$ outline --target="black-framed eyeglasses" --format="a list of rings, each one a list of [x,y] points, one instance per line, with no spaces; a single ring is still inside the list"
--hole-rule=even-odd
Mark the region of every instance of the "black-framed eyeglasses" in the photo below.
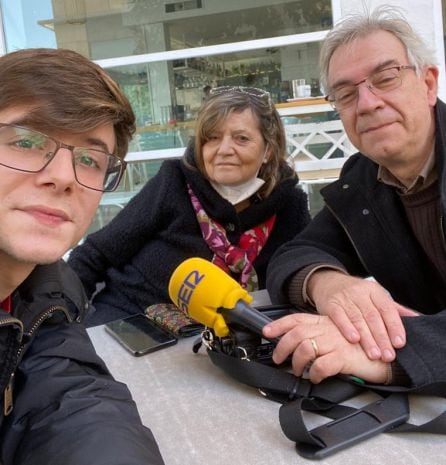
[[[272,105],[271,96],[269,92],[263,89],[258,88],[254,87],[236,86],[219,86],[221,87],[212,88],[210,91],[210,96],[217,95],[233,93],[239,93],[248,95],[257,98],[268,105],[271,109]]]
[[[366,78],[354,84],[342,85],[332,90],[325,98],[337,111],[341,111],[347,108],[356,102],[358,97],[358,86],[364,82],[369,91],[376,95],[380,95],[398,88],[402,83],[401,71],[410,69],[414,70],[417,68],[413,65],[397,65],[382,69],[374,72]]]
[[[24,127],[0,123],[0,164],[6,167],[23,172],[36,173],[42,171],[54,158],[61,147],[70,150],[72,155],[72,162],[76,181],[83,186],[96,191],[110,192],[116,189],[125,170],[126,162],[117,156],[95,148],[73,146],[65,144],[40,132]]]

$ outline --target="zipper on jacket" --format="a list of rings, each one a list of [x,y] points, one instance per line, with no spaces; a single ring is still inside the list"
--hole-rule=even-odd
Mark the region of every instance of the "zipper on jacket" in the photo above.
[[[12,412],[13,408],[13,392],[14,376],[14,372],[12,372],[9,379],[8,383],[5,388],[3,393],[4,405],[3,412],[4,416],[8,416]],[[4,326],[12,324],[17,324],[20,328],[20,342],[23,338],[23,325],[21,321],[13,317],[8,317],[0,321],[0,326]],[[21,345],[17,353],[17,361],[21,349]]]
[[[29,338],[48,317],[57,311],[62,311],[65,315],[69,323],[73,321],[67,310],[61,306],[50,306],[46,311],[41,314],[26,333]],[[13,393],[15,372],[14,371],[11,375],[3,394],[4,398],[4,411],[3,409],[4,416],[8,416],[12,412],[14,404],[13,401]],[[20,320],[10,317],[0,321],[0,326],[12,323],[15,323],[19,325],[21,329],[21,336],[20,340],[23,341],[23,324]],[[22,353],[25,347],[25,344],[21,343],[16,356],[17,362],[16,369],[20,362]]]
[[[25,334],[28,336],[32,336],[32,335],[45,320],[50,316],[57,311],[62,311],[66,317],[68,322],[71,323],[73,320],[70,315],[69,313],[64,307],[60,306],[55,306],[53,305],[48,308],[45,312],[41,313],[37,319],[35,320],[30,328]]]
[[[6,318],[2,319],[0,319],[0,326],[4,326],[12,324],[17,324],[19,325],[21,329],[21,333],[23,334],[23,323],[18,319],[14,317],[8,316]]]
[[[8,383],[4,391],[4,409],[3,414],[4,412],[4,416],[7,416],[12,412],[13,408],[13,389],[14,377],[14,373],[12,373]]]

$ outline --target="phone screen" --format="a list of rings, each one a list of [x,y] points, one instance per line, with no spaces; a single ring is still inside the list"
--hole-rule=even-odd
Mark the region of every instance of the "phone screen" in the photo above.
[[[127,349],[134,355],[138,356],[146,354],[174,344],[178,341],[176,338],[153,323],[145,316],[141,314],[132,316],[105,324],[105,329],[123,345]]]

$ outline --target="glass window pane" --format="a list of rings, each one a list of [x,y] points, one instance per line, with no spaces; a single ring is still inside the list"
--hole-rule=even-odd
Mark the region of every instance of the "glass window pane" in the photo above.
[[[324,205],[324,201],[320,193],[321,189],[325,187],[330,184],[332,180],[328,181],[323,181],[317,182],[307,183],[303,180],[301,183],[307,192],[310,212],[311,217],[314,218],[318,212],[322,209]]]
[[[274,103],[286,102],[294,98],[292,81],[303,79],[307,86],[311,97],[320,96],[318,59],[320,43],[302,44],[231,53],[202,58],[197,58],[119,67],[107,69],[111,75],[118,81],[128,97],[136,114],[137,124],[137,133],[130,148],[131,152],[166,149],[184,147],[193,132],[195,117],[204,97],[204,86],[216,87],[225,85],[234,86],[238,85],[259,87],[269,91]]]
[[[0,0],[4,16],[7,47],[8,51],[19,48],[43,46],[73,49],[95,60],[171,50],[184,49],[196,47],[310,32],[328,29],[332,26],[331,0],[301,0],[297,1],[247,0],[242,2],[234,0],[208,0],[204,2],[200,0],[106,0]]]
[[[167,23],[166,27],[171,49],[182,49],[192,47],[214,45],[229,42],[234,42],[310,32],[327,29],[332,26],[331,1],[324,1],[304,0],[291,2],[261,2],[240,2],[229,9],[226,2],[219,2],[224,6],[226,11],[222,11],[215,5],[215,13],[187,18]],[[251,7],[247,7],[247,3],[251,3]]]
[[[49,18],[53,17],[52,3],[51,0],[40,0],[37,2],[34,0],[1,0],[0,3],[2,15],[6,46],[7,51],[13,51],[18,49],[34,47],[43,47],[56,48],[56,38],[53,29],[45,27],[42,22]]]

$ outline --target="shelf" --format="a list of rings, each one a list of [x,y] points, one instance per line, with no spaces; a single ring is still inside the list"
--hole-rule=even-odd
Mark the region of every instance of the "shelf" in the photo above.
[[[322,96],[317,97],[301,98],[295,99],[291,99],[288,101],[284,103],[280,103],[276,104],[275,105],[277,109],[281,108],[285,108],[296,107],[307,105],[314,105],[327,104],[327,102],[323,96]]]
[[[284,103],[274,104],[281,116],[291,116],[304,114],[319,113],[334,111],[331,105],[322,97],[316,97],[301,99]]]

